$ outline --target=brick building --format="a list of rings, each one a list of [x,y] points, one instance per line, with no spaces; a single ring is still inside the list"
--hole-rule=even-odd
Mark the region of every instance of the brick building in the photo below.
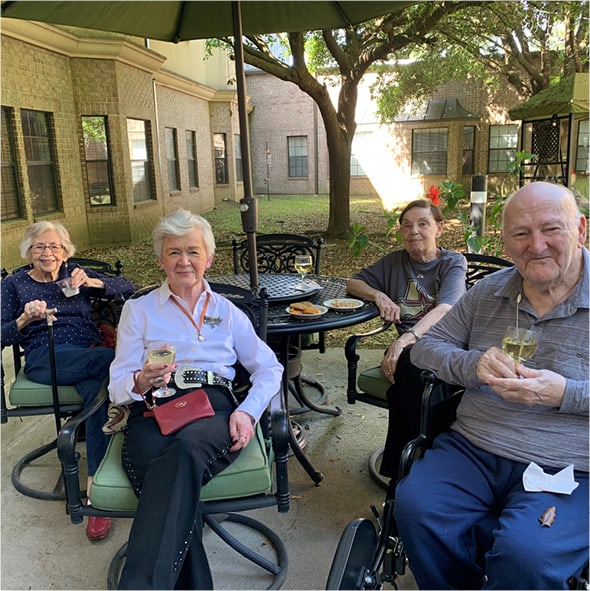
[[[205,61],[203,40],[177,45],[153,42],[147,48],[142,39],[9,19],[2,19],[2,189],[1,200],[2,228],[2,267],[11,268],[23,263],[17,251],[27,225],[45,219],[64,222],[78,249],[147,239],[160,216],[182,207],[198,212],[210,211],[221,198],[239,198],[234,142],[239,136],[236,92],[227,88],[227,80],[233,78],[233,64],[222,52]]]
[[[466,196],[470,192],[472,175],[486,175],[489,195],[505,195],[518,186],[518,177],[511,175],[508,166],[520,149],[520,121],[511,121],[508,111],[522,102],[522,98],[507,86],[495,90],[472,80],[452,81],[440,88],[421,110],[405,113],[388,126],[379,124],[369,89],[375,76],[368,73],[359,89],[356,118],[357,124],[350,165],[352,195],[380,195],[385,207],[423,196],[432,184],[438,185],[446,180],[463,184]],[[255,70],[247,70],[247,88],[254,107],[250,116],[254,191],[260,194],[326,194],[329,190],[328,157],[323,124],[317,108],[312,99],[293,84],[279,81],[271,75]],[[559,138],[562,154],[566,153],[571,141],[573,170],[577,175],[577,186],[587,198],[588,188],[588,119],[575,121],[571,137],[567,132],[565,120]],[[328,85],[336,104],[338,89]],[[294,167],[303,157],[306,165]]]

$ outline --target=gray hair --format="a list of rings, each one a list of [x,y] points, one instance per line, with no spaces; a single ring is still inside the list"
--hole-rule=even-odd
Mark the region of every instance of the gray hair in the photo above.
[[[76,249],[71,241],[69,233],[65,227],[59,222],[42,221],[34,223],[27,228],[24,239],[21,243],[20,248],[20,253],[22,258],[28,260],[32,259],[29,255],[31,247],[37,237],[46,232],[51,231],[57,232],[60,238],[67,259],[75,254]]]
[[[160,220],[154,229],[152,235],[154,251],[158,257],[162,257],[163,243],[164,239],[173,236],[184,236],[196,229],[201,231],[203,238],[207,255],[210,258],[215,252],[215,240],[211,226],[206,219],[185,209],[178,209],[177,211],[162,218]]]

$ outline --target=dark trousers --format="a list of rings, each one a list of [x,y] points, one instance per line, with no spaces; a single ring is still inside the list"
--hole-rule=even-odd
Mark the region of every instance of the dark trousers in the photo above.
[[[422,370],[413,365],[410,360],[410,347],[406,347],[399,358],[394,377],[396,382],[387,390],[388,412],[388,430],[380,469],[380,473],[384,476],[392,478],[392,488],[397,480],[401,455],[404,446],[419,434],[422,395],[424,386],[420,376]]]
[[[168,436],[162,435],[156,422],[152,417],[144,417],[145,406],[143,402],[133,404],[122,452],[122,464],[139,499],[139,503],[129,537],[127,558],[119,584],[119,589],[212,589],[212,577],[202,540],[203,520],[200,498],[201,487],[235,460],[238,454],[228,452],[232,445],[228,425],[229,417],[235,408],[225,388],[206,386],[206,390],[216,412],[215,416],[199,420]]]
[[[115,354],[114,350],[106,347],[93,347],[87,348],[66,344],[55,344],[55,350],[57,381],[58,385],[73,385],[83,399],[85,407],[92,403],[98,394],[109,373],[109,368]],[[86,419],[86,440],[88,475],[93,476],[106,451],[109,441],[108,436],[102,432],[102,425],[107,421],[107,401],[99,410]],[[51,384],[51,374],[49,354],[48,348],[38,348],[27,355],[24,371],[27,377],[32,381],[44,384]]]
[[[521,477],[528,464],[505,459],[477,447],[454,431],[440,434],[423,458],[413,463],[410,473],[398,485],[395,503],[395,517],[412,570],[420,589],[568,589],[567,579],[572,575],[579,575],[588,560],[588,472],[575,471],[574,476],[579,485],[570,495],[547,492],[525,492]],[[551,527],[543,527],[538,520],[546,510],[554,505],[557,517]],[[547,473],[554,474],[560,469],[544,467]],[[481,531],[484,523],[487,531]]]

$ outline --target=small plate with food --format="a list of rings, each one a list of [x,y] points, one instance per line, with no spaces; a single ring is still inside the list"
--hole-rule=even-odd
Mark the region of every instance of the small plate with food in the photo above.
[[[352,298],[338,298],[334,299],[331,299],[324,302],[325,306],[330,309],[340,311],[351,311],[360,308],[364,305],[364,302],[360,300]]]
[[[328,307],[314,304],[308,301],[292,302],[285,310],[293,317],[304,319],[313,319],[321,316],[328,312]]]

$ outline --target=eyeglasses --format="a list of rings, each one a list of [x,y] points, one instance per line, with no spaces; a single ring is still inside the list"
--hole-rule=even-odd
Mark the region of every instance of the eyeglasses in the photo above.
[[[52,253],[57,254],[63,250],[63,245],[53,243],[47,244],[42,244],[38,243],[31,246],[32,252],[36,254],[42,254],[48,247]]]

